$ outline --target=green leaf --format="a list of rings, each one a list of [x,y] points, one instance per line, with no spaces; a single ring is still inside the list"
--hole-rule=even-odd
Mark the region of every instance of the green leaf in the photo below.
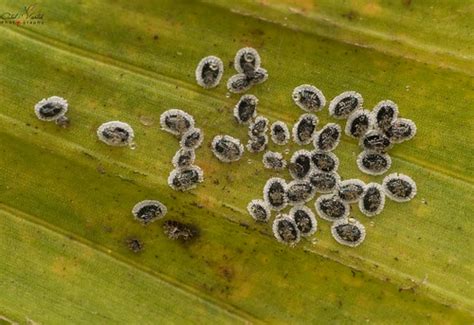
[[[369,321],[379,323],[473,323],[474,302],[471,216],[474,178],[471,165],[473,109],[472,6],[464,1],[405,1],[299,2],[279,1],[260,2],[114,1],[60,2],[44,0],[36,8],[44,14],[44,24],[0,25],[0,258],[0,320],[46,323],[108,323],[211,322],[343,323]],[[292,125],[301,112],[291,101],[291,89],[302,83],[316,84],[329,100],[344,90],[358,90],[369,109],[384,98],[397,101],[402,115],[415,121],[419,130],[416,138],[393,149],[391,171],[411,175],[418,185],[418,195],[408,204],[387,203],[383,214],[369,220],[354,209],[353,214],[368,228],[365,243],[354,249],[339,246],[331,237],[328,223],[320,220],[317,235],[291,249],[274,240],[270,225],[255,224],[244,209],[250,200],[261,197],[265,180],[278,174],[262,169],[261,154],[247,153],[238,163],[222,164],[212,154],[208,145],[215,135],[226,133],[246,141],[246,128],[235,124],[231,111],[240,96],[227,94],[225,82],[234,72],[230,64],[236,51],[243,46],[257,47],[270,80],[250,90],[260,99],[259,112],[273,121],[280,119]],[[167,179],[178,143],[174,137],[158,129],[160,113],[177,106],[192,114],[205,133],[205,145],[197,151],[197,163],[205,172],[205,182],[189,193],[178,193],[168,188]],[[170,209],[166,218],[193,224],[201,230],[198,239],[185,244],[168,239],[162,231],[162,220],[143,228],[129,213],[136,202],[144,199],[159,199]],[[69,100],[71,126],[65,129],[37,120],[32,109],[36,101],[56,94]],[[95,129],[108,120],[122,120],[134,126],[137,149],[107,147],[96,139]],[[212,54],[221,57],[227,66],[223,80],[217,89],[204,90],[194,83],[194,69],[201,58]],[[370,177],[359,172],[354,160],[359,150],[357,143],[345,137],[335,152],[341,160],[340,176],[380,182],[384,176]],[[22,11],[17,1],[1,0],[0,13]],[[145,250],[134,254],[126,245],[129,238],[141,239]],[[322,125],[330,121],[326,109],[318,114]],[[291,144],[290,153],[299,147]]]

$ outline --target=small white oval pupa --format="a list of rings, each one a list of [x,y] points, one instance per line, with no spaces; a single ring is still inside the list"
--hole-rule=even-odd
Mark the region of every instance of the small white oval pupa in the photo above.
[[[172,134],[177,136],[181,136],[190,129],[194,127],[195,124],[194,119],[191,115],[179,109],[171,109],[162,113],[160,117],[160,121],[161,129]]]
[[[223,63],[221,59],[215,56],[207,56],[200,61],[196,69],[195,74],[196,80],[198,84],[204,88],[212,88],[216,87],[219,83],[222,77],[224,71],[224,67]]]
[[[370,130],[361,137],[359,141],[359,144],[362,149],[369,151],[373,151],[381,153],[384,153],[389,150],[393,147],[393,145],[388,137],[384,135],[381,131],[377,130]]]
[[[172,160],[172,163],[175,168],[181,168],[190,166],[194,164],[195,160],[195,151],[192,149],[180,148],[175,154]]]
[[[319,131],[315,135],[313,143],[316,149],[322,151],[332,151],[336,148],[339,143],[341,136],[341,132],[342,134],[341,128],[338,124],[332,123],[328,123]]]
[[[278,152],[268,151],[263,155],[264,156],[262,160],[265,168],[269,169],[278,170],[282,170],[286,168],[287,164],[287,163],[282,154]]]
[[[316,127],[319,121],[315,114],[302,114],[293,127],[292,132],[294,142],[300,145],[306,145],[310,143],[313,139],[316,131]]]
[[[278,211],[286,207],[288,202],[287,197],[287,185],[285,180],[281,178],[275,177],[271,177],[273,178],[268,179],[266,183],[264,188],[263,193],[264,200],[272,210],[276,210]]]
[[[318,170],[310,173],[309,178],[310,183],[312,184],[316,192],[321,193],[331,193],[336,189],[337,185],[340,181],[340,175],[335,172],[323,172]]]
[[[295,222],[292,218],[285,214],[284,215],[280,215],[276,217],[273,223],[272,229],[275,237],[279,242],[292,246],[296,245],[301,239],[301,234]]]
[[[276,121],[271,125],[270,130],[271,138],[274,143],[278,145],[286,145],[290,139],[290,135],[289,130],[287,126],[284,122],[280,121]]]
[[[267,132],[268,128],[269,120],[266,118],[262,116],[257,116],[254,121],[250,123],[248,135],[251,137],[256,137],[254,136],[262,135]]]
[[[294,206],[289,212],[289,216],[295,221],[296,225],[302,236],[307,237],[313,235],[317,230],[317,221],[313,213],[308,207],[304,206]]]
[[[237,122],[243,124],[249,123],[256,115],[258,102],[259,102],[257,97],[253,95],[248,94],[242,96],[239,101],[234,108],[234,116]]]
[[[132,209],[132,213],[136,220],[145,225],[155,221],[162,218],[166,215],[167,211],[166,206],[159,201],[155,200],[145,200],[137,203]]]
[[[290,175],[295,179],[303,179],[308,176],[311,171],[312,171],[311,154],[308,150],[302,149],[293,153],[293,154],[290,160],[289,169]]]
[[[287,184],[287,188],[286,191],[288,200],[287,200],[290,205],[300,205],[305,203],[313,199],[315,194],[315,190],[311,183],[307,180],[293,180]]]
[[[368,151],[364,150],[358,155],[357,160],[357,165],[360,170],[365,173],[369,175],[381,175],[388,171],[391,166],[391,159],[389,155],[385,153],[379,153],[372,151]]]
[[[357,110],[352,113],[348,118],[346,123],[345,130],[345,134],[353,138],[359,138],[362,136],[374,126],[374,120],[373,115],[370,111],[361,109],[362,110]]]
[[[305,111],[310,112],[316,112],[322,110],[326,103],[326,100],[323,94],[319,89],[312,85],[306,84],[298,86],[293,90],[292,97],[296,105]]]
[[[211,145],[213,154],[217,157],[220,161],[228,163],[240,160],[243,154],[244,148],[239,139],[234,138],[228,135],[218,135],[214,137]]]
[[[311,159],[316,169],[323,172],[336,172],[339,166],[339,160],[337,156],[332,152],[327,152],[316,150],[315,150],[311,152]]]
[[[354,91],[346,91],[337,96],[330,102],[329,107],[329,115],[337,119],[343,119],[347,118],[355,111],[361,108],[363,104],[363,100],[362,95]]]
[[[55,121],[64,116],[68,110],[68,104],[67,100],[61,97],[53,96],[46,99],[43,99],[37,103],[34,107],[35,113],[38,119],[45,121]]]
[[[343,245],[351,247],[355,247],[359,245],[364,241],[366,233],[365,228],[361,223],[356,220],[352,218],[347,218],[349,219],[339,220],[334,222],[331,227],[331,233],[334,239],[339,243]]]
[[[134,132],[130,125],[124,122],[116,121],[112,121],[101,124],[97,130],[97,136],[99,140],[111,146],[129,146],[133,144],[134,136]]]
[[[234,67],[237,72],[244,74],[249,78],[253,78],[255,70],[260,67],[261,63],[261,59],[259,53],[253,48],[249,47],[245,47],[237,51],[234,60]]]
[[[385,193],[388,197],[394,201],[399,202],[405,202],[409,201],[414,198],[417,192],[417,188],[416,184],[413,179],[406,175],[397,173],[392,173],[384,178],[382,185]]]
[[[374,108],[372,112],[374,121],[376,126],[382,131],[386,131],[392,124],[397,119],[399,112],[397,104],[390,100],[383,100],[378,103]]]
[[[377,215],[381,213],[384,207],[385,201],[385,196],[383,188],[380,184],[374,183],[367,183],[365,191],[359,203],[359,208],[361,212],[367,216],[371,217]]]
[[[401,143],[408,140],[412,139],[416,135],[417,129],[415,123],[411,120],[403,118],[397,118],[386,131],[385,134],[390,140],[393,143]]]
[[[173,189],[177,191],[187,191],[192,189],[196,187],[199,183],[203,182],[203,171],[198,166],[192,165],[187,167],[179,168],[172,170],[168,178],[168,185]]]
[[[333,222],[344,219],[348,216],[350,212],[350,208],[349,204],[340,199],[337,195],[331,194],[326,194],[328,195],[323,195],[318,198],[315,203],[315,208],[318,214],[322,219]]]
[[[247,206],[247,210],[254,220],[258,222],[268,222],[271,216],[271,212],[268,206],[263,200],[257,199],[256,200],[252,200]]]
[[[358,202],[361,198],[365,190],[365,183],[358,179],[347,179],[349,180],[344,180],[338,183],[337,188],[337,193],[340,198],[344,201],[348,203],[354,203]]]
[[[204,137],[202,130],[198,128],[191,128],[181,136],[180,145],[182,148],[193,149],[197,149],[202,144]]]

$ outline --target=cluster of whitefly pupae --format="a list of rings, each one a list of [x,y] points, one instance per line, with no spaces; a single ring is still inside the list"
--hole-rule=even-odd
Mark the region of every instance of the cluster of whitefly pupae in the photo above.
[[[170,109],[161,114],[160,121],[161,129],[176,136],[179,140],[180,147],[173,157],[172,162],[174,168],[170,173],[168,179],[168,183],[171,188],[178,191],[187,191],[196,187],[199,183],[203,182],[203,172],[201,168],[195,164],[195,150],[200,147],[204,139],[204,135],[201,129],[196,127],[194,119],[191,115],[179,109]]]

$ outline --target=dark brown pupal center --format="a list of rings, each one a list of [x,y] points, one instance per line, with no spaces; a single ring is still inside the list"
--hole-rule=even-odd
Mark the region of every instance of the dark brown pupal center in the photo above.
[[[316,127],[314,120],[308,117],[304,117],[306,118],[301,119],[297,127],[297,135],[298,139],[302,142],[305,142],[312,138],[313,135]]]
[[[360,185],[356,184],[349,184],[342,186],[339,191],[339,195],[343,200],[350,201],[358,200],[363,193],[364,192],[364,188]]]
[[[387,130],[391,125],[395,116],[395,108],[391,106],[387,105],[381,107],[378,111],[376,115],[376,122],[379,128],[383,130]]]
[[[279,142],[283,142],[286,141],[287,137],[287,135],[284,128],[283,127],[279,125],[275,125],[273,128],[272,133],[273,134],[275,139]]]
[[[334,115],[336,116],[345,117],[350,115],[357,107],[359,102],[357,97],[353,96],[349,96],[342,98],[335,106],[334,111]]]
[[[297,210],[294,214],[294,220],[297,226],[301,233],[306,234],[310,232],[313,226],[313,222],[309,215],[303,210]]]
[[[256,107],[255,103],[253,99],[248,99],[248,98],[240,101],[238,108],[239,119],[243,122],[247,122],[252,118],[255,111]]]
[[[174,114],[167,116],[165,119],[165,123],[167,127],[179,133],[183,133],[188,130],[191,126],[191,123],[188,118],[180,114]]]
[[[318,140],[318,147],[322,150],[330,151],[331,150],[335,148],[339,139],[340,135],[340,133],[338,129],[334,127],[330,126],[331,127],[326,127],[320,134]]]
[[[368,150],[372,150],[378,152],[384,152],[390,147],[391,143],[389,139],[383,135],[381,134],[371,134],[364,138],[363,142],[364,148]]]
[[[172,181],[172,182],[175,187],[185,189],[190,187],[199,182],[199,175],[197,171],[198,170],[193,169],[189,168],[191,169],[185,169],[181,170],[177,173],[176,174]]]
[[[39,111],[42,116],[48,118],[56,116],[62,112],[64,108],[61,104],[57,103],[48,103],[40,107]]]
[[[231,160],[237,159],[240,155],[241,153],[239,145],[231,141],[224,139],[219,140],[215,145],[215,150],[223,156]]]
[[[271,204],[276,207],[279,207],[285,204],[285,195],[286,195],[284,187],[280,182],[274,182],[270,187],[268,193],[268,197]]]
[[[392,138],[396,140],[401,140],[410,137],[413,132],[411,125],[405,122],[397,122],[393,124],[387,129],[386,134],[389,138]]]
[[[200,132],[196,130],[187,136],[184,142],[184,144],[185,146],[190,148],[195,146],[197,145],[201,138],[201,132]]]
[[[363,157],[362,162],[363,167],[371,171],[378,172],[386,169],[388,165],[388,161],[387,160],[383,155],[376,153],[368,153]]]
[[[364,134],[365,134],[369,127],[369,117],[365,114],[359,116],[353,120],[350,126],[350,132],[352,136],[356,137],[360,137]]]
[[[162,209],[157,205],[149,204],[151,205],[146,205],[140,208],[137,213],[137,218],[141,220],[145,224],[150,222],[154,219],[160,217],[162,214]]]
[[[298,178],[303,178],[308,174],[311,169],[311,158],[305,155],[299,155],[295,160],[290,166],[290,168],[293,174]]]
[[[336,232],[339,237],[344,241],[353,243],[358,241],[361,238],[362,234],[360,230],[357,226],[349,224],[343,224],[335,227]]]
[[[312,156],[312,160],[315,166],[320,170],[325,172],[329,172],[334,170],[336,165],[336,163],[334,159],[329,155],[325,153],[314,153]]]
[[[315,173],[311,175],[310,180],[311,183],[316,190],[317,191],[329,191],[334,189],[336,185],[337,181],[335,177],[332,174],[323,172],[321,173]]]
[[[239,62],[239,64],[242,69],[244,74],[249,78],[253,78],[256,67],[256,60],[255,56],[251,53],[247,52],[244,52],[241,56]]]
[[[333,198],[327,199],[322,200],[319,207],[324,214],[331,219],[336,220],[341,218],[345,216],[346,211],[346,207],[343,202],[334,197]]]
[[[321,101],[317,93],[311,90],[305,89],[304,89],[300,91],[300,97],[299,102],[305,107],[309,109],[316,109],[320,107],[321,105]]]
[[[400,179],[393,179],[388,182],[387,181],[386,188],[395,196],[401,198],[409,198],[412,193],[413,189],[410,183],[404,180]]]
[[[192,158],[190,151],[185,153],[179,156],[178,160],[177,165],[181,167],[189,166],[191,164]]]
[[[363,198],[363,205],[365,209],[366,210],[370,212],[376,212],[379,208],[382,202],[382,195],[378,188],[374,187],[369,187],[366,192]]]
[[[103,137],[115,143],[123,143],[128,141],[130,135],[128,131],[120,127],[107,127],[109,128],[105,128],[102,132]]]
[[[266,221],[267,217],[267,213],[265,209],[265,208],[258,204],[253,204],[251,210],[252,208],[252,213],[258,221]]]
[[[267,76],[269,74],[264,70],[259,68],[255,70],[253,74],[253,78],[250,74],[249,77],[251,78],[251,82],[255,83],[259,83],[263,81]]]
[[[267,125],[267,121],[263,119],[261,119],[252,125],[251,126],[251,131],[252,135],[256,136],[261,134],[262,133],[263,133]]]
[[[239,78],[237,78],[233,79],[229,86],[230,86],[231,89],[237,92],[240,92],[246,89],[250,86],[250,80],[246,77],[244,75]]]
[[[213,61],[206,62],[203,66],[201,74],[203,81],[206,85],[210,85],[214,84],[220,72],[218,63]]]
[[[267,138],[263,135],[257,135],[259,136],[252,137],[250,140],[250,146],[252,151],[260,151],[265,149],[267,144]]]
[[[274,168],[283,168],[283,159],[275,156],[266,156],[265,159],[267,164],[273,167]]]
[[[298,236],[298,231],[294,224],[291,222],[287,220],[279,220],[278,224],[277,225],[277,230],[280,237],[283,241],[288,242],[292,242],[297,240]]]
[[[297,183],[299,184],[294,184],[288,187],[287,194],[288,200],[293,203],[300,202],[304,201],[310,197],[313,189],[311,184],[309,183]]]

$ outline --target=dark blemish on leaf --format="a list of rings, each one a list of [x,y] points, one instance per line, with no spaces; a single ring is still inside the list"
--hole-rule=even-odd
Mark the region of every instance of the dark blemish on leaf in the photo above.
[[[139,253],[144,249],[144,245],[142,241],[139,239],[135,237],[129,237],[131,238],[127,238],[125,242],[126,242],[127,247],[134,253]]]
[[[183,242],[188,242],[195,238],[199,235],[199,231],[197,227],[191,224],[185,224],[178,221],[172,220],[166,220],[163,225],[163,229],[166,236],[170,239],[175,240],[179,240]]]
[[[153,37],[153,41],[154,39],[155,41],[159,39],[159,37],[156,33]]]
[[[350,21],[354,20],[354,19],[358,18],[358,13],[352,10],[349,11],[349,12],[342,14],[342,18],[343,17],[349,20]]]

